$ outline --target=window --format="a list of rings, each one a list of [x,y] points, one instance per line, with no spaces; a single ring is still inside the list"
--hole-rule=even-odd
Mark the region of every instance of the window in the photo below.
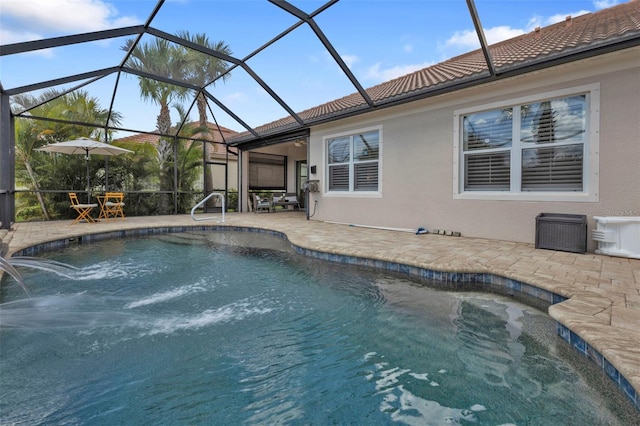
[[[326,139],[328,179],[327,187],[329,192],[378,192],[379,186],[380,130],[376,129],[353,134],[343,135],[332,137]]]
[[[454,143],[461,167],[456,168],[456,198],[479,198],[545,200],[581,198],[586,201],[596,200],[597,139],[589,133],[597,123],[596,108],[592,108],[596,86],[590,89],[551,97],[527,98],[524,102],[503,104],[493,108],[477,111],[462,111],[455,114],[457,132]]]

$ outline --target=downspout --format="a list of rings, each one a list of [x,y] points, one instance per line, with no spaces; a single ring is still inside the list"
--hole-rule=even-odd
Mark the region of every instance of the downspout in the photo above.
[[[305,201],[306,219],[310,221],[310,194],[308,184],[310,177],[310,139],[308,135],[306,138],[306,148],[307,154],[306,152],[307,164],[307,181],[305,184]]]
[[[237,212],[244,212],[245,200],[245,194],[243,182],[243,166],[244,158],[243,151],[239,149],[238,151],[237,166],[237,171],[238,193],[238,201]]]

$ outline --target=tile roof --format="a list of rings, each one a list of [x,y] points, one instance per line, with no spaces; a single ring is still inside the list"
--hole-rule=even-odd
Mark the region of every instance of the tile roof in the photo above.
[[[542,28],[537,28],[529,33],[491,45],[489,49],[494,67],[498,75],[535,65],[546,63],[575,54],[630,40],[640,40],[640,0],[631,0],[625,3],[597,12],[574,17],[568,17],[564,21]],[[454,90],[462,83],[485,82],[487,78],[491,78],[482,50],[478,49],[412,73],[366,89],[375,106],[381,106],[404,102],[444,89]],[[297,113],[307,126],[316,123],[372,110],[359,93],[355,93]],[[293,117],[286,117],[253,129],[259,134],[265,137],[300,127]],[[232,144],[255,140],[255,137],[248,132],[243,132],[229,139]]]
[[[157,134],[138,133],[128,136],[114,140],[114,142],[127,142],[143,144],[145,143],[154,144],[154,145],[158,143],[159,137]]]
[[[151,132],[149,133],[138,133],[115,140],[114,142],[125,142],[143,144],[147,143],[149,144],[156,145],[160,139],[160,135]],[[208,123],[208,127],[212,130],[213,141],[221,143],[224,142],[220,133],[224,134],[224,140],[228,140],[239,133],[235,131],[222,126],[218,126],[212,123]],[[214,153],[219,153],[224,152],[224,148],[218,144],[214,144]],[[207,137],[202,136],[211,136],[209,135],[202,135],[199,133],[193,136],[194,139],[211,139]],[[172,130],[176,130],[173,127]]]

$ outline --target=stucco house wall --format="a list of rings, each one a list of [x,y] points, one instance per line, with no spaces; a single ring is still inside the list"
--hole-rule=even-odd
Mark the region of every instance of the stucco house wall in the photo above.
[[[320,180],[320,191],[311,195],[310,210],[316,212],[311,220],[318,220],[372,226],[414,229],[420,227],[458,231],[465,236],[533,243],[535,239],[535,217],[542,212],[588,215],[589,235],[594,226],[593,215],[640,215],[640,48],[636,47],[495,82],[315,127],[311,129],[308,165],[317,165],[317,173],[308,178]],[[454,111],[585,85],[599,87],[599,110],[597,123],[591,123],[592,139],[597,143],[590,166],[596,171],[596,182],[592,182],[590,201],[543,201],[457,199],[454,195]],[[381,127],[381,194],[333,194],[327,191],[325,137],[377,126]],[[589,236],[589,251],[595,247]]]

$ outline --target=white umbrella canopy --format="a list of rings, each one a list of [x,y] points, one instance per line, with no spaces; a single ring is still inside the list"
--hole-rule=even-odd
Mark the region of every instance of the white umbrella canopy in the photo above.
[[[89,154],[104,155],[118,155],[126,153],[132,153],[133,151],[97,141],[87,138],[82,137],[77,139],[48,145],[36,149],[42,151],[61,153],[73,155],[74,154],[85,154],[87,157]]]
[[[87,174],[87,189],[88,199],[90,199],[90,185],[89,162],[88,162],[90,154],[103,155],[111,156],[135,152],[130,150],[122,148],[83,137],[76,139],[47,145],[36,149],[36,150],[41,151],[74,155],[85,155]]]

